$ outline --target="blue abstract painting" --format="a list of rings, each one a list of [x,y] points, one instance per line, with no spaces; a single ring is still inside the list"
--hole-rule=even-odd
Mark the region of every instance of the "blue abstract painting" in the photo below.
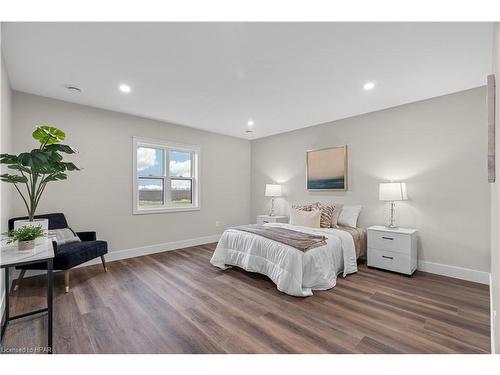
[[[306,155],[307,175],[307,190],[347,190],[347,145],[307,151]]]

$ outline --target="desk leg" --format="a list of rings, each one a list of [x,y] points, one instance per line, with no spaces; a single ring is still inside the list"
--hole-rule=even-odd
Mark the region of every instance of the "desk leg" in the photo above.
[[[10,317],[9,314],[10,307],[9,302],[9,267],[4,268],[5,276],[5,282],[4,286],[5,292],[5,310],[3,316],[4,318],[3,323],[1,329],[0,340],[3,340],[4,334]]]
[[[52,338],[53,334],[53,260],[49,259],[47,262],[47,275],[48,279],[47,294],[48,321],[47,327],[48,331],[48,346],[49,354],[53,354],[53,342]]]

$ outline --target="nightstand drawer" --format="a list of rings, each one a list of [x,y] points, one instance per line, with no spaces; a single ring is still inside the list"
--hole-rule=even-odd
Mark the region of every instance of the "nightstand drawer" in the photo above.
[[[408,255],[390,251],[386,251],[372,248],[368,248],[367,265],[373,267],[380,268],[396,272],[407,274],[412,274],[413,272],[410,256]]]
[[[372,230],[368,230],[368,241],[369,247],[377,249],[382,250],[392,251],[400,253],[409,254],[412,247],[412,237],[411,235],[395,233],[391,232],[385,232]]]

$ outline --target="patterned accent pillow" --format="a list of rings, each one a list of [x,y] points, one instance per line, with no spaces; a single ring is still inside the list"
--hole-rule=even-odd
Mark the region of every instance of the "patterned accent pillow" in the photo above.
[[[304,204],[302,205],[292,205],[292,209],[294,209],[304,211],[312,211],[314,204]]]
[[[333,212],[331,227],[334,228],[339,228],[338,221],[338,219],[343,208],[343,204],[334,203],[334,214]]]
[[[330,204],[325,204],[320,202],[316,202],[313,207],[321,211],[320,226],[322,228],[329,228],[332,226],[332,222],[334,214],[335,206]]]

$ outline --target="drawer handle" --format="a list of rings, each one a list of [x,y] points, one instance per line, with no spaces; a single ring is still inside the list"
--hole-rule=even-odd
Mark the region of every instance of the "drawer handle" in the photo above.
[[[386,237],[382,236],[382,239],[390,240],[394,240],[394,238],[388,237]]]
[[[388,256],[382,256],[382,258],[390,259],[392,260],[395,258]]]
[[[263,223],[269,223],[269,221],[265,221],[264,219]]]

